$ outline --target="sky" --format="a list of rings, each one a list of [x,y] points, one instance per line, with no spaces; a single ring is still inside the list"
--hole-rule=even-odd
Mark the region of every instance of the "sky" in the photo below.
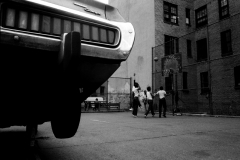
[[[103,3],[109,4],[108,3],[108,1],[110,0],[97,0],[100,1]]]

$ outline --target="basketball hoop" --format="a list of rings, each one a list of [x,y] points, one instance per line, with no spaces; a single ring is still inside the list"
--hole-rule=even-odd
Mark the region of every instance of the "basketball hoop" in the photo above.
[[[179,54],[170,55],[162,58],[162,74],[164,77],[168,77],[169,75],[169,73],[181,73],[182,69],[182,66],[181,62],[182,64],[181,54],[177,53]]]

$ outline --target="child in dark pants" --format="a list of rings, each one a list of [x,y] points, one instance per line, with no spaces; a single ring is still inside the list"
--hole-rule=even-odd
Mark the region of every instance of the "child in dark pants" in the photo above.
[[[139,83],[134,83],[133,94],[134,92],[133,105],[133,112],[132,113],[134,117],[137,117],[138,107],[140,103],[139,100],[139,95],[140,97],[139,92],[140,88],[138,84]]]
[[[166,107],[166,101],[165,96],[166,98],[167,94],[165,90],[164,91],[162,86],[161,85],[160,90],[154,95],[158,94],[159,96],[159,118],[161,118],[162,106],[163,108],[163,117],[167,118],[166,117],[166,109],[167,105]]]
[[[153,103],[153,97],[154,97],[152,93],[151,92],[151,88],[149,85],[147,88],[146,98],[147,96],[147,101],[149,105],[148,109],[145,114],[145,118],[146,118],[149,112],[150,110],[152,115],[154,118],[155,112],[154,114]]]

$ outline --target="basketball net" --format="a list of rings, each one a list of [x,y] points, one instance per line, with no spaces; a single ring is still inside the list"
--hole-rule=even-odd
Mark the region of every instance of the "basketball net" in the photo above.
[[[165,77],[169,77],[169,75],[171,72],[171,70],[169,69],[165,69],[162,71],[162,75]]]
[[[182,72],[180,71],[181,69],[181,54],[176,54],[174,55],[167,56],[163,58],[162,59],[162,75],[165,77],[169,77],[169,74],[173,73]]]

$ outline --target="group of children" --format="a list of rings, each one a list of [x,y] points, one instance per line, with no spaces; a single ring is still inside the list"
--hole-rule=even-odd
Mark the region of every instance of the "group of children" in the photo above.
[[[156,116],[155,115],[153,107],[153,100],[156,95],[159,95],[159,118],[161,118],[162,108],[163,106],[163,117],[167,118],[166,117],[166,103],[165,96],[167,95],[166,92],[167,91],[164,91],[162,86],[161,86],[159,91],[158,92],[153,94],[151,91],[151,87],[149,86],[148,85],[147,90],[144,91],[143,102],[145,107],[145,111],[144,118],[145,116],[145,119],[151,110],[152,117]],[[132,90],[133,94],[133,108],[129,109],[132,110],[132,115],[135,117],[137,117],[138,109],[139,106],[141,109],[140,96],[140,91],[141,89],[138,83],[136,82],[134,82],[134,85]],[[147,104],[149,105],[148,109],[146,108]]]

